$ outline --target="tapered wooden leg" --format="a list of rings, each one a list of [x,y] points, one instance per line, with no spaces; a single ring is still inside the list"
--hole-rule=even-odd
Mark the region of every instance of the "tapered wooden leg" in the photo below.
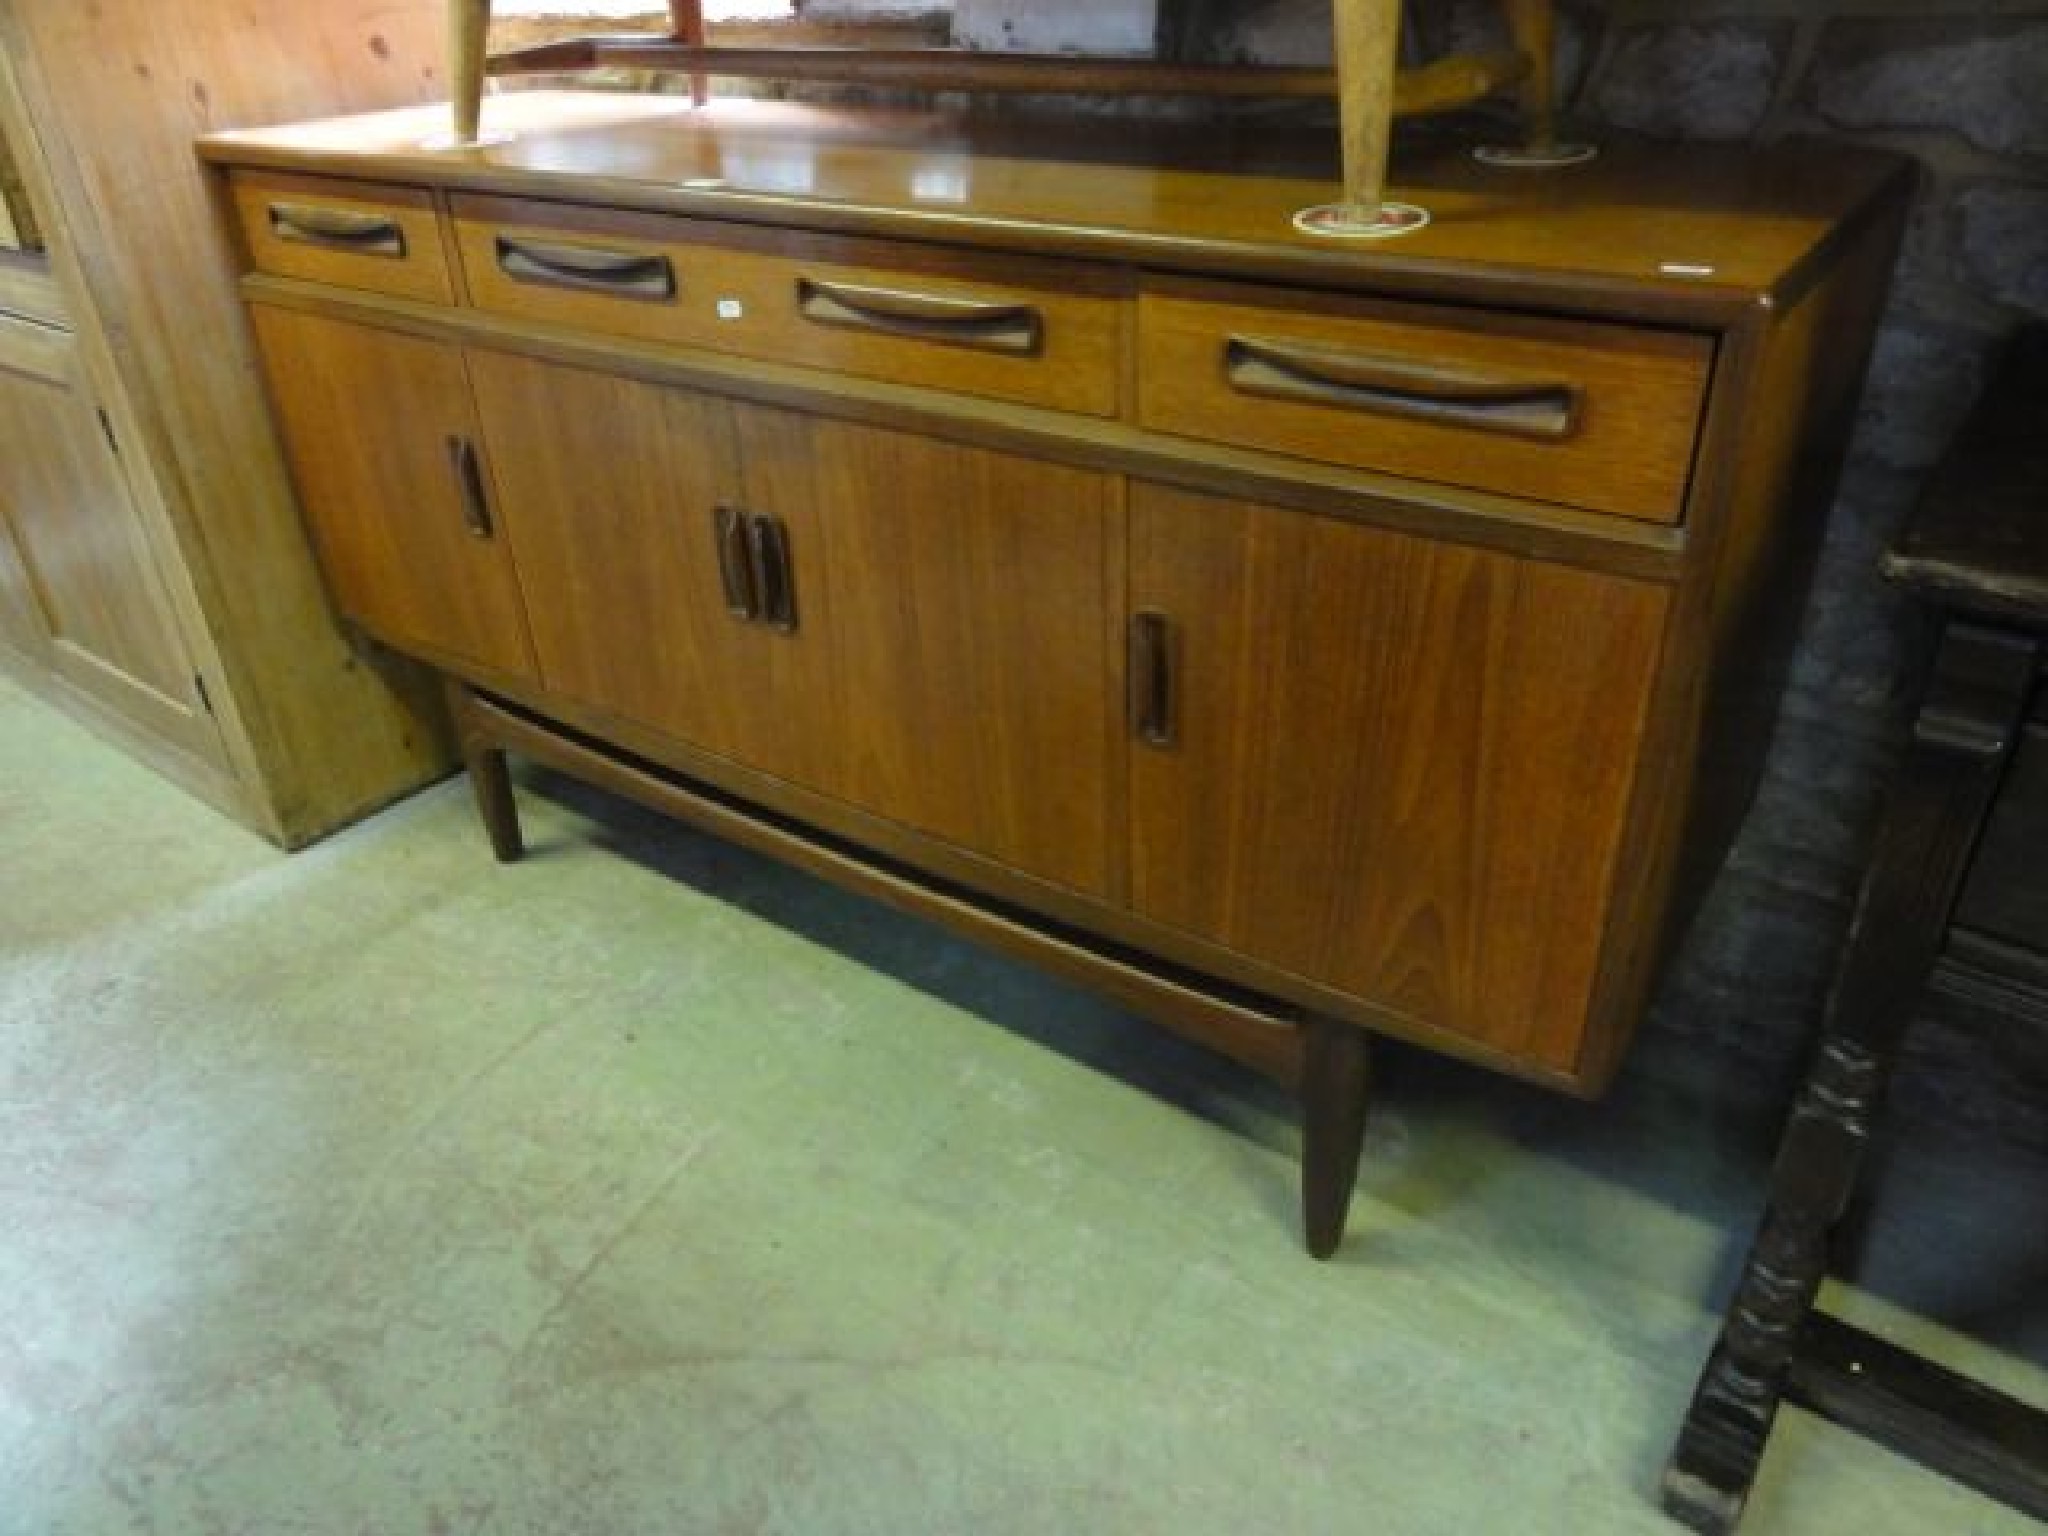
[[[525,850],[505,752],[480,733],[469,707],[468,687],[453,678],[446,680],[446,694],[460,750],[482,821],[498,862],[517,862]]]
[[[1361,1151],[1370,1091],[1370,1042],[1365,1032],[1331,1020],[1312,1017],[1305,1022],[1306,1047],[1301,1088],[1304,1122],[1302,1173],[1302,1201],[1305,1241],[1310,1254],[1319,1259],[1331,1257],[1342,1241]]]
[[[473,145],[479,137],[481,102],[485,70],[486,40],[491,14],[490,0],[446,0],[448,49],[447,71],[452,111],[452,139],[456,145]]]
[[[1517,49],[1529,60],[1529,70],[1518,92],[1524,120],[1524,144],[1530,150],[1545,151],[1556,146],[1555,19],[1555,0],[1506,0],[1505,9],[1510,31]]]
[[[671,34],[676,42],[695,48],[704,47],[706,40],[702,0],[670,0]],[[700,72],[693,72],[690,78],[693,104],[700,107],[704,106],[708,98],[708,77]]]
[[[1829,1236],[1850,1200],[1881,1098],[1905,1029],[1933,964],[1975,842],[2014,741],[2039,660],[2035,644],[1995,630],[1951,622],[1944,634],[1866,877],[1812,1067],[1798,1094],[1774,1164],[1764,1219],[1680,1432],[1663,1484],[1666,1512],[1703,1533],[1729,1532],[1741,1515],[1827,1267]]]

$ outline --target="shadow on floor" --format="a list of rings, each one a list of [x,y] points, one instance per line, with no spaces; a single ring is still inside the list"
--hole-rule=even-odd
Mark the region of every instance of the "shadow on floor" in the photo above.
[[[596,842],[626,860],[761,919],[1250,1141],[1291,1157],[1299,1144],[1291,1096],[1248,1069],[1146,1023],[1076,987],[957,939],[930,922],[912,918],[561,775],[528,764],[521,787],[578,817]],[[1605,1099],[1592,1105],[1397,1042],[1380,1041],[1376,1063],[1376,1100],[1424,1123],[1453,1118],[1483,1124],[1495,1139],[1726,1230],[1704,1305],[1715,1308],[1731,1290],[1760,1210],[1764,1181],[1800,1061],[1761,1062],[1733,1056],[1706,1043],[1650,1027]],[[2048,1361],[2048,1221],[2014,1221],[2015,1212],[2048,1210],[2048,1162],[2026,1138],[2000,1138],[1996,1127],[1944,1125],[1913,1117],[1922,1102],[1911,1097],[1883,1128],[1860,1209],[1847,1225],[1840,1270],[1886,1300],[1998,1347]],[[1374,1162],[1371,1132],[1362,1182],[1378,1199],[1418,1212],[1460,1196],[1458,1159],[1435,1159],[1414,1190]],[[1293,1193],[1259,1177],[1251,1182],[1277,1223],[1293,1224]],[[1691,1157],[1644,1158],[1644,1138],[1663,1136],[1694,1149]]]

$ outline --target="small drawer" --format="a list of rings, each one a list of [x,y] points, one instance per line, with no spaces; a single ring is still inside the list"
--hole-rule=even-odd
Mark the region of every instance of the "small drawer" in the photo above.
[[[1233,285],[1156,283],[1139,301],[1139,414],[1142,425],[1165,432],[1667,524],[1680,521],[1713,354],[1708,337],[1606,324],[1287,293]]]
[[[872,240],[767,232],[709,221],[565,208],[506,199],[458,196],[454,201],[456,243],[471,301],[479,308],[509,316],[1092,415],[1116,415],[1124,306],[1112,278],[1086,264],[959,254]]]
[[[259,271],[441,304],[455,303],[453,283],[432,195],[423,190],[257,171],[237,171],[231,190],[252,263]]]

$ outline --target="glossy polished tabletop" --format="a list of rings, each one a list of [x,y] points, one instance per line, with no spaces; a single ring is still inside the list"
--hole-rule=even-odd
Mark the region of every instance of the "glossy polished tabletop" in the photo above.
[[[1337,195],[1334,131],[1241,117],[1214,124],[1081,111],[1063,115],[829,107],[719,99],[700,109],[685,97],[597,92],[510,91],[486,99],[480,148],[448,148],[446,108],[426,108],[208,136],[201,153],[219,162],[299,168],[756,221],[786,222],[1205,268],[1234,262],[1388,282],[1455,269],[1474,282],[1510,287],[1590,286],[1708,306],[1751,303],[1797,289],[1835,227],[1904,170],[1896,156],[1797,142],[1765,150],[1609,140],[1590,164],[1554,170],[1495,168],[1474,161],[1468,142],[1436,131],[1397,150],[1389,195],[1429,209],[1429,227],[1390,241],[1334,241],[1295,230],[1293,213]]]

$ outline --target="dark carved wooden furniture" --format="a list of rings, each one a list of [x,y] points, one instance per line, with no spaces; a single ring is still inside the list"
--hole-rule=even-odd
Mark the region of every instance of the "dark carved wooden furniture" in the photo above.
[[[2022,335],[1886,568],[1932,608],[1937,627],[1932,666],[1869,868],[1815,1056],[1778,1150],[1765,1217],[1681,1432],[1664,1484],[1665,1508],[1698,1530],[1723,1533],[1738,1521],[1781,1399],[1802,1404],[2042,1518],[2048,1518],[2048,1413],[1994,1393],[1816,1310],[1832,1230],[1845,1211],[1903,1035],[1931,979],[2048,1027],[2048,626],[2048,330]]]
[[[513,93],[485,102],[486,148],[434,149],[435,114],[395,115],[209,138],[249,271],[243,284],[312,532],[340,609],[366,632],[443,672],[495,849],[519,850],[502,753],[537,757],[1076,977],[1290,1085],[1305,1108],[1304,1223],[1319,1255],[1339,1241],[1365,1118],[1368,1033],[1389,1033],[1589,1095],[1611,1077],[1667,948],[1745,808],[1898,226],[1900,161],[1800,144],[1765,154],[1621,147],[1568,177],[1530,179],[1447,147],[1404,168],[1449,216],[1384,255],[1312,240],[1290,222],[1332,175],[1332,146],[1273,127],[1077,123],[569,93]]]

